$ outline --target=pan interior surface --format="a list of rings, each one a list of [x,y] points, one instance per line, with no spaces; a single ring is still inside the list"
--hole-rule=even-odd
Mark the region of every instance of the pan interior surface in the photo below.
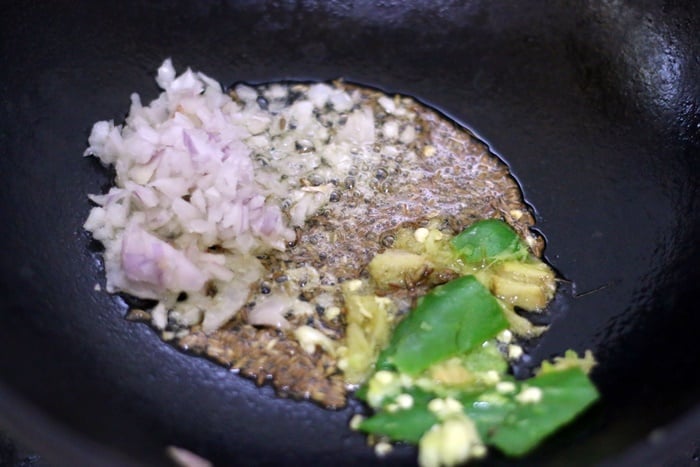
[[[693,299],[699,275],[700,189],[700,65],[698,61],[700,14],[691,2],[537,2],[522,6],[489,2],[300,2],[140,2],[128,0],[104,4],[84,1],[38,5],[12,2],[0,19],[0,172],[6,176],[0,192],[2,254],[0,263],[0,382],[6,393],[20,395],[25,404],[3,406],[0,425],[18,433],[62,463],[89,455],[122,455],[149,465],[167,464],[162,451],[167,444],[185,447],[219,464],[413,464],[416,452],[406,446],[395,449],[385,461],[377,459],[362,435],[350,431],[346,425],[356,404],[343,411],[326,411],[310,403],[279,399],[268,386],[260,388],[217,365],[182,353],[162,342],[148,326],[125,321],[125,302],[93,287],[105,277],[95,245],[81,227],[91,206],[85,195],[103,190],[110,176],[97,162],[81,157],[92,122],[125,117],[130,93],[136,91],[146,100],[157,96],[152,74],[164,58],[171,56],[178,70],[190,65],[224,83],[343,79],[418,98],[468,127],[508,163],[537,215],[538,227],[547,239],[546,256],[565,280],[553,308],[551,331],[530,346],[530,367],[567,349],[592,349],[600,363],[592,376],[604,396],[596,407],[525,459],[514,461],[493,455],[489,464],[555,464],[574,457],[586,465],[619,456],[698,404],[700,354],[692,348],[700,322]],[[64,432],[92,444],[86,449],[65,449]],[[34,412],[47,419],[46,430],[28,429]]]

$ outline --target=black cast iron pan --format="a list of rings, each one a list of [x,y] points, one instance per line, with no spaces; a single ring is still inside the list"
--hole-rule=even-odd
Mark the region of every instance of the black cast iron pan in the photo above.
[[[551,331],[531,349],[532,365],[568,348],[593,350],[601,362],[593,376],[604,397],[594,409],[528,457],[516,462],[492,455],[487,464],[573,464],[691,461],[700,436],[700,354],[696,347],[700,318],[695,302],[698,273],[700,118],[700,10],[694,1],[624,1],[500,2],[486,1],[328,2],[304,0],[293,2],[217,1],[181,2],[123,0],[119,2],[5,2],[0,17],[0,209],[3,215],[0,230],[0,425],[33,446],[57,465],[168,465],[162,450],[167,445],[183,446],[221,465],[411,464],[416,453],[401,447],[381,462],[360,436],[346,429],[350,411],[329,412],[308,403],[277,399],[269,387],[261,388],[205,360],[188,356],[163,343],[147,326],[124,321],[124,302],[92,288],[103,276],[99,259],[81,226],[90,207],[85,195],[104,188],[110,177],[97,163],[81,157],[92,122],[124,117],[132,90],[149,99],[158,93],[151,77],[162,60],[170,55],[179,69],[190,65],[224,82],[343,78],[414,96],[468,126],[510,164],[537,216],[538,227],[548,239],[547,257],[570,282],[556,301]]]

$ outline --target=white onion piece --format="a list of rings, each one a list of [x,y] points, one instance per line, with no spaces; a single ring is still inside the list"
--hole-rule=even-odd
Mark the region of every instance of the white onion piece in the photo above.
[[[284,316],[286,312],[290,309],[290,301],[288,297],[280,297],[274,296],[258,302],[254,308],[248,312],[248,323],[253,325],[274,327],[284,329],[289,328],[289,323]]]
[[[201,289],[209,277],[192,263],[182,252],[177,250],[167,243],[146,232],[139,227],[133,225],[125,230],[122,240],[121,264],[128,281],[141,285],[147,284],[151,286],[157,291],[197,291]],[[131,288],[127,285],[124,291],[131,292]]]
[[[90,195],[95,205],[83,226],[105,245],[104,257],[108,292],[126,292],[141,298],[155,299],[172,311],[196,305],[204,313],[202,325],[206,332],[220,327],[246,303],[251,288],[263,275],[255,256],[273,249],[282,250],[297,238],[294,227],[302,226],[330,197],[330,185],[305,187],[297,182],[313,175],[321,180],[342,179],[351,168],[358,147],[365,156],[373,156],[370,146],[375,140],[373,115],[370,108],[357,108],[358,95],[323,84],[311,85],[307,96],[289,104],[289,88],[284,85],[271,85],[260,95],[258,90],[241,84],[235,88],[235,100],[214,79],[189,69],[178,76],[169,58],[158,68],[156,82],[164,91],[146,106],[135,92],[130,97],[130,112],[121,126],[111,121],[96,122],[90,134],[85,155],[92,155],[116,170],[115,184],[106,195]],[[329,105],[339,112],[349,112],[346,122],[336,134],[329,131],[313,112]],[[272,302],[256,312],[259,322],[285,327],[288,321],[272,312]],[[204,286],[208,283],[219,292],[214,296],[205,295]],[[186,305],[177,296],[188,291]]]
[[[368,106],[363,108],[354,110],[349,116],[345,126],[338,131],[338,141],[351,143],[360,146],[368,146],[373,144],[375,140],[375,131],[374,114]]]

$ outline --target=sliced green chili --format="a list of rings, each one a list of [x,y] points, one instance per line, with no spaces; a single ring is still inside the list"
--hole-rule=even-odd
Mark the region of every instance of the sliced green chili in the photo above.
[[[483,285],[473,276],[464,276],[435,288],[421,299],[416,306],[396,328],[389,345],[380,355],[377,366],[381,369],[393,364],[401,372],[411,375],[417,375],[433,364],[455,355],[463,354],[493,337],[502,330],[507,328],[508,324],[497,301]]]
[[[475,423],[485,443],[495,446],[509,456],[520,456],[528,452],[559,428],[572,420],[599,397],[598,392],[585,373],[580,368],[572,368],[561,371],[554,371],[517,383],[513,392],[508,394],[503,394],[493,390],[474,396],[462,399],[465,412]],[[526,397],[526,390],[535,395],[534,399]]]
[[[394,400],[384,404],[385,409],[377,412],[373,416],[362,421],[357,429],[361,431],[389,437],[392,441],[401,441],[417,443],[425,432],[440,420],[428,408],[428,403],[435,396],[418,388],[410,388],[405,394],[410,396],[413,402],[410,408],[394,408],[394,410],[386,410],[386,407],[395,404]]]
[[[452,245],[460,256],[468,263],[478,263],[502,260],[522,260],[528,257],[529,253],[527,248],[518,235],[507,223],[498,219],[488,219],[475,222],[451,240]]]
[[[482,372],[495,371],[503,375],[508,369],[508,362],[497,346],[494,340],[486,342],[466,355],[463,359],[464,366],[470,371],[475,372]]]
[[[507,383],[512,385],[512,391],[499,391],[493,388],[477,393],[462,392],[454,395],[463,405],[464,413],[475,423],[484,443],[496,447],[508,456],[522,456],[538,445],[547,437],[581,413],[599,397],[598,392],[585,373],[576,367],[560,371],[555,371],[523,381],[516,381],[506,378]],[[386,436],[395,441],[418,442],[423,434],[439,421],[438,417],[428,409],[428,403],[439,396],[413,388],[405,392],[412,395],[414,403],[410,408],[387,410],[393,401],[383,404],[383,408],[360,424],[359,429],[366,432]],[[528,390],[532,396],[526,398]]]
[[[358,391],[358,397],[368,402],[376,412],[358,425],[361,431],[387,437],[391,440],[418,443],[431,427],[444,421],[445,414],[436,414],[428,408],[431,400],[438,398],[453,398],[460,401],[465,415],[473,421],[484,443],[496,447],[509,456],[520,456],[530,451],[555,431],[575,418],[600,396],[586,373],[595,362],[590,354],[581,359],[572,351],[550,364],[544,363],[538,376],[519,382],[507,373],[508,364],[493,338],[509,325],[498,301],[474,276],[468,275],[439,286],[420,299],[414,309],[398,324],[387,347],[379,356],[374,371],[390,371],[381,375],[386,380],[372,380]],[[466,263],[487,265],[493,262],[526,260],[530,255],[527,247],[509,225],[497,218],[474,223],[450,241],[455,251]],[[501,381],[495,386],[492,377]],[[402,374],[412,377],[404,380]]]

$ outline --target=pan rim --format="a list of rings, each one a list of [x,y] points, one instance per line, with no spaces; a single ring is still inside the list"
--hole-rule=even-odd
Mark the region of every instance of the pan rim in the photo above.
[[[147,464],[95,441],[61,424],[0,380],[0,428],[18,441],[32,449],[50,462],[55,462],[59,465],[99,465],[103,467],[123,467],[127,466],[140,467],[153,466],[152,462]],[[674,465],[684,460],[693,462],[700,453],[700,441],[693,438],[693,433],[700,433],[700,402],[667,424],[657,427],[646,438],[631,445],[622,452],[607,459],[603,459],[598,465],[602,467],[631,467],[651,463],[655,465]],[[688,455],[690,459],[684,459],[682,455]],[[164,458],[163,465],[167,465]]]

